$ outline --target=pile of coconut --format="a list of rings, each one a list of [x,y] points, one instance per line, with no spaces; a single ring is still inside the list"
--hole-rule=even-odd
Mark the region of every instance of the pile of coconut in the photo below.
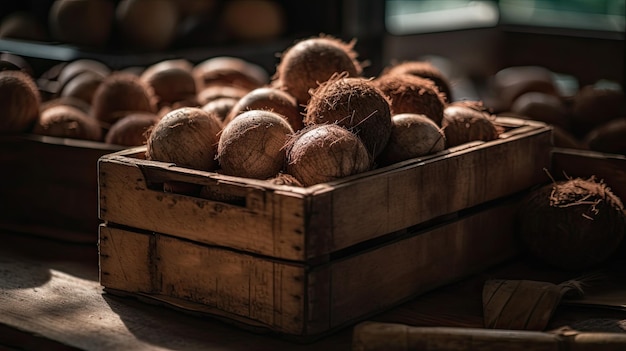
[[[226,175],[274,181],[299,186],[311,186],[442,151],[450,147],[477,140],[488,141],[499,137],[493,114],[479,101],[452,102],[450,85],[443,73],[428,61],[409,61],[389,65],[376,77],[363,76],[363,65],[354,49],[355,41],[347,42],[327,34],[298,40],[281,52],[273,76],[260,66],[240,58],[225,56],[212,57],[194,64],[184,59],[163,60],[144,68],[136,67],[114,70],[99,61],[82,59],[58,65],[46,72],[46,87],[22,69],[8,69],[0,72],[0,129],[3,133],[28,132],[42,135],[89,140],[124,146],[146,146],[146,158],[198,170],[219,172]]]

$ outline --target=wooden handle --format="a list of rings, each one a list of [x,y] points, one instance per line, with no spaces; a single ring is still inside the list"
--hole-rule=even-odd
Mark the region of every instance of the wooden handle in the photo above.
[[[614,333],[582,333],[574,331],[558,334],[528,331],[446,327],[414,327],[402,324],[369,322],[364,322],[354,327],[352,345],[352,351],[476,351],[498,351],[502,350],[515,351],[519,350],[548,351],[592,351],[611,351],[626,350],[626,334]]]

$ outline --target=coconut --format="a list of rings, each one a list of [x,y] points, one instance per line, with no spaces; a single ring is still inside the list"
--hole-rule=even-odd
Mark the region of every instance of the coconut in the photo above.
[[[520,241],[532,256],[554,267],[566,270],[583,270],[603,264],[615,253],[623,238],[626,228],[626,218],[622,202],[610,189],[606,184],[592,177],[588,179],[577,178],[560,181],[549,184],[532,191],[521,204],[516,220]]]
[[[320,36],[301,40],[285,50],[282,54],[273,79],[273,85],[284,90],[294,97],[300,105],[307,105],[310,98],[309,91],[316,88],[321,83],[326,81],[336,74],[345,72],[350,77],[360,76],[362,72],[362,66],[357,60],[357,54],[354,50],[355,41],[347,43],[330,36]]]
[[[179,166],[194,169],[208,171],[217,169],[218,165],[216,160],[217,148],[221,126],[217,117],[206,112],[199,108],[185,107],[168,112],[154,127],[147,140],[146,159],[173,163]]]
[[[152,113],[157,113],[156,100],[153,89],[135,75],[129,73],[117,71],[111,74],[105,78],[94,93],[92,101],[92,112],[95,117],[104,124],[110,125],[130,112],[140,111]]]
[[[365,145],[355,134],[336,124],[320,124],[304,128],[295,134],[287,145],[287,156],[286,173],[292,175],[305,187],[335,180],[367,171],[372,168],[372,161]]]
[[[286,118],[294,131],[302,129],[304,125],[303,118],[295,98],[284,91],[271,87],[262,87],[253,90],[241,98],[231,110],[225,121],[226,124],[238,115],[249,110],[267,110],[275,112]]]
[[[346,77],[345,73],[325,82],[312,92],[312,96],[306,108],[305,124],[314,124],[336,123],[355,133],[360,138],[370,154],[374,158],[379,155],[387,143],[391,132],[391,118],[389,102],[383,93],[369,79],[357,77]]]
[[[192,73],[196,80],[199,90],[212,85],[226,85],[240,87],[248,91],[266,85],[269,81],[269,76],[266,70],[260,66],[251,62],[237,57],[225,56],[217,56],[202,61],[194,66]]]
[[[433,120],[437,125],[441,125],[445,103],[444,97],[439,91],[436,85],[431,80],[408,74],[387,74],[380,76],[374,80],[375,85],[389,98],[389,102],[392,115],[405,113],[424,114]]]
[[[444,150],[446,146],[444,131],[433,121],[425,115],[411,114],[407,114],[392,115],[392,126],[390,138],[386,146],[378,158],[379,165],[383,166],[434,153]]]
[[[436,85],[438,89],[443,95],[445,102],[452,102],[452,95],[449,80],[435,65],[428,61],[406,61],[391,66],[385,69],[382,74],[411,74],[423,78],[430,79]]]
[[[39,117],[39,112],[41,101],[41,97],[33,77],[22,71],[10,70],[0,71],[0,133],[16,133],[29,131]]]
[[[498,130],[492,119],[492,116],[487,112],[467,106],[450,104],[444,110],[444,117],[442,121],[442,128],[446,138],[447,146],[451,147],[474,141],[488,141],[497,139],[499,134]]]
[[[201,106],[202,106],[214,100],[221,98],[234,98],[238,100],[247,94],[249,91],[248,89],[236,86],[220,85],[214,85],[203,88],[197,95],[197,99]]]
[[[70,106],[76,108],[80,110],[87,115],[91,115],[91,105],[80,99],[75,97],[69,96],[58,96],[60,97],[53,98],[44,102],[40,106],[40,113],[49,108],[60,105],[65,105]]]
[[[179,16],[177,4],[171,0],[120,0],[116,7],[115,20],[120,37],[126,47],[135,50],[160,51],[168,48],[174,40],[179,20]]]
[[[564,102],[560,97],[550,94],[539,92],[528,92],[521,95],[514,100],[511,107],[511,112],[524,116],[528,119],[539,121],[552,125],[558,126],[565,130],[570,130],[570,115],[567,107]]]
[[[53,2],[49,12],[48,21],[52,37],[56,40],[81,46],[98,47],[103,47],[108,41],[111,35],[112,31],[115,8],[114,2],[107,0],[58,0]]]
[[[67,82],[60,92],[60,96],[70,97],[74,97],[84,101],[86,103],[90,104],[92,103],[95,92],[104,79],[104,77],[94,72],[86,71],[76,76]]]
[[[275,38],[283,34],[287,28],[287,15],[283,5],[274,0],[231,0],[224,3],[220,18],[224,30],[231,34],[234,39],[247,41],[258,40],[266,40]]]
[[[150,85],[153,89],[159,101],[160,106],[173,104],[177,102],[187,100],[195,96],[197,92],[195,79],[192,74],[193,65],[188,61],[184,59],[171,59],[160,61],[147,67],[141,74],[140,79]]]
[[[41,19],[37,17],[34,13],[23,11],[14,11],[3,17],[0,23],[0,38],[5,38],[21,40],[45,42],[45,41],[49,40],[47,30]]]
[[[513,102],[516,98],[525,93],[533,91],[540,92],[556,96],[560,95],[553,73],[548,68],[534,65],[526,66],[512,66],[504,68],[496,72],[492,78],[492,84],[494,92],[499,102],[498,110],[503,111],[510,110]]]
[[[583,140],[584,145],[587,145],[589,149],[600,152],[622,154],[626,155],[626,118],[616,118],[596,127],[586,134]]]
[[[40,117],[34,126],[32,131],[34,134],[58,137],[97,141],[101,141],[102,137],[102,131],[97,120],[74,107],[67,105],[59,105],[42,110]]]
[[[159,122],[160,118],[154,114],[143,112],[134,112],[120,119],[113,124],[106,134],[104,141],[109,144],[113,144],[127,146],[140,146],[146,144],[149,135],[153,127]]]
[[[274,112],[262,110],[249,110],[239,115],[224,127],[219,139],[217,158],[224,174],[257,179],[265,179],[275,176],[284,168],[285,156],[285,151],[284,147],[289,135],[293,134],[293,130],[285,118]]]
[[[92,59],[78,59],[70,62],[61,67],[56,79],[59,85],[59,91],[63,90],[64,86],[74,78],[83,73],[87,72],[101,77],[102,78],[106,77],[111,74],[111,69],[105,64],[99,61]]]
[[[626,103],[624,92],[619,86],[614,86],[598,84],[594,85],[587,85],[580,89],[572,98],[572,122],[574,135],[581,137],[593,129],[613,119],[624,116]]]
[[[223,98],[218,98],[208,102],[208,103],[204,104],[201,108],[207,112],[216,114],[223,124],[231,110],[236,104],[238,100],[237,98],[225,97],[221,97]]]

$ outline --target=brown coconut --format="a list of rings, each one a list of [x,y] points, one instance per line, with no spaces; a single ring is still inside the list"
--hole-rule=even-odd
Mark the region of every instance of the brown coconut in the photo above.
[[[61,67],[57,77],[56,77],[59,87],[59,91],[62,91],[65,85],[80,74],[88,72],[103,78],[111,74],[111,70],[108,65],[97,60],[91,59],[77,59],[72,61],[71,61]]]
[[[220,17],[220,21],[223,29],[231,35],[234,39],[248,41],[254,41],[267,40],[279,37],[287,30],[287,14],[283,4],[274,0],[231,0],[224,3]]]
[[[582,137],[593,129],[613,119],[624,116],[626,112],[626,100],[623,90],[619,87],[615,87],[599,85],[588,85],[581,88],[572,98],[572,125],[574,134],[580,137]]]
[[[433,82],[431,80],[408,74],[397,74],[395,75],[387,74],[381,76],[374,80],[375,85],[389,98],[390,109],[392,115],[405,113],[424,114],[433,120],[437,125],[441,125],[445,103],[444,97]]]
[[[159,122],[160,118],[154,114],[143,112],[133,112],[115,122],[107,132],[104,141],[109,144],[128,146],[138,146],[145,145],[148,137],[153,127]]]
[[[585,145],[591,150],[608,153],[622,154],[626,156],[626,118],[616,118],[596,127],[586,134],[583,140],[583,144]]]
[[[93,97],[97,89],[104,79],[104,76],[90,71],[86,71],[74,77],[65,84],[61,90],[60,95],[66,97],[75,97],[91,105],[93,101]]]
[[[117,71],[112,73],[104,79],[95,92],[92,101],[92,114],[105,125],[110,125],[114,123],[119,119],[131,112],[144,111],[142,112],[157,113],[156,99],[154,92],[151,86],[141,80],[137,76],[130,73]]]
[[[75,139],[98,141],[102,141],[102,131],[98,121],[77,108],[67,105],[58,105],[46,109],[42,111],[40,117],[34,126],[32,131],[34,134]]]
[[[429,61],[405,61],[393,65],[385,69],[382,74],[411,74],[423,78],[430,79],[436,85],[438,89],[443,95],[445,102],[452,102],[452,95],[449,81],[442,71]]]
[[[373,166],[369,153],[361,140],[355,134],[336,124],[320,124],[307,127],[297,132],[287,145],[287,156],[286,173],[296,178],[302,185],[306,187],[321,183],[332,181],[367,171]]]
[[[239,87],[248,91],[268,84],[269,80],[269,75],[263,67],[244,59],[230,56],[215,56],[200,62],[194,66],[192,73],[196,80],[197,86],[199,90],[212,85],[225,85]]]
[[[498,101],[496,111],[506,111],[511,109],[512,104],[516,98],[527,92],[540,92],[556,96],[560,95],[553,73],[548,68],[534,65],[529,65],[525,66],[514,66],[506,67],[496,72],[492,78],[492,83],[493,89]]]
[[[199,108],[185,107],[168,112],[153,128],[147,141],[146,159],[173,163],[179,166],[199,170],[209,171],[217,169],[218,165],[216,158],[221,124],[217,118]]]
[[[175,37],[179,22],[179,16],[177,4],[171,0],[120,0],[116,7],[115,20],[121,41],[125,47],[136,51],[139,50],[158,51],[166,49],[171,45]]]
[[[326,81],[336,74],[345,72],[350,77],[360,76],[362,72],[362,66],[357,60],[357,54],[354,50],[355,41],[348,42],[329,36],[320,36],[301,40],[297,42],[282,53],[273,78],[273,85],[294,96],[299,104],[304,106],[308,104],[310,97],[309,91],[318,87],[319,84]]]
[[[141,74],[140,79],[147,83],[152,87],[157,98],[159,106],[169,105],[195,97],[197,92],[195,79],[192,74],[193,65],[188,61],[184,59],[170,59],[160,61],[147,67]]]
[[[520,206],[516,221],[520,241],[532,256],[556,268],[567,270],[583,270],[598,266],[606,262],[617,249],[622,241],[626,228],[626,218],[622,202],[610,189],[608,185],[592,177],[588,179],[578,178],[555,182],[544,186],[531,192]]]
[[[387,143],[391,132],[391,116],[389,102],[383,93],[369,79],[357,77],[346,77],[345,73],[325,82],[312,92],[312,96],[306,108],[305,123],[309,125],[335,123],[353,132],[360,138],[370,154],[374,158],[379,155]]]
[[[48,32],[43,22],[37,17],[35,13],[18,10],[7,14],[3,17],[0,23],[0,38],[16,39],[21,40],[44,42],[49,40]]]
[[[392,125],[391,134],[388,143],[377,159],[380,166],[383,166],[422,156],[432,154],[444,150],[446,146],[445,136],[443,130],[433,121],[425,115],[411,114],[406,114],[392,115]]]
[[[250,90],[238,86],[218,85],[214,85],[203,88],[199,91],[197,95],[197,99],[201,106],[206,104],[214,100],[221,98],[234,98],[238,100],[247,94]]]
[[[570,130],[571,127],[569,111],[564,101],[559,97],[554,95],[541,92],[528,92],[521,95],[514,100],[511,107],[511,111],[517,114],[524,116],[528,119],[544,122],[544,123],[557,126],[565,130]]]
[[[80,46],[97,47],[103,47],[109,41],[113,28],[115,8],[115,2],[110,0],[57,0],[53,2],[48,14],[48,21],[51,34],[55,40]]]
[[[293,134],[293,130],[285,118],[274,112],[262,110],[249,110],[239,115],[224,127],[219,139],[217,158],[224,174],[248,178],[267,179],[276,175],[284,168],[285,160],[285,144],[289,135]]]
[[[489,113],[466,106],[458,105],[448,105],[444,111],[444,117],[442,121],[442,126],[446,139],[447,147],[451,147],[474,141],[488,141],[497,139],[499,134],[498,130],[493,121],[493,117]]]
[[[261,87],[251,91],[241,98],[231,110],[225,121],[226,124],[238,115],[249,110],[266,110],[275,112],[286,118],[294,131],[302,129],[304,125],[303,118],[298,105],[294,97],[279,89],[271,87]]]
[[[75,97],[69,96],[60,96],[46,101],[41,103],[40,108],[40,112],[52,107],[60,105],[67,105],[76,108],[80,110],[84,113],[90,115],[91,113],[91,105],[80,99]]]
[[[29,131],[37,120],[39,115],[41,100],[41,96],[34,80],[32,76],[22,71],[12,70],[0,71],[0,134],[5,133],[17,133]]]
[[[236,104],[238,100],[237,98],[225,97],[221,97],[223,98],[218,98],[208,102],[208,103],[204,104],[201,108],[207,112],[216,114],[223,124],[225,120],[230,112]]]

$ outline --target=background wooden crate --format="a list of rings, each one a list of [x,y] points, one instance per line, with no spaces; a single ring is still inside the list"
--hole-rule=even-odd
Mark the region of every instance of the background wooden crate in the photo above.
[[[24,134],[26,135],[0,136],[0,162],[3,166],[3,170],[0,174],[0,228],[13,232],[32,234],[70,242],[96,244],[99,221],[98,214],[98,201],[97,162],[100,157],[111,152],[119,151],[122,147],[96,142]]]

